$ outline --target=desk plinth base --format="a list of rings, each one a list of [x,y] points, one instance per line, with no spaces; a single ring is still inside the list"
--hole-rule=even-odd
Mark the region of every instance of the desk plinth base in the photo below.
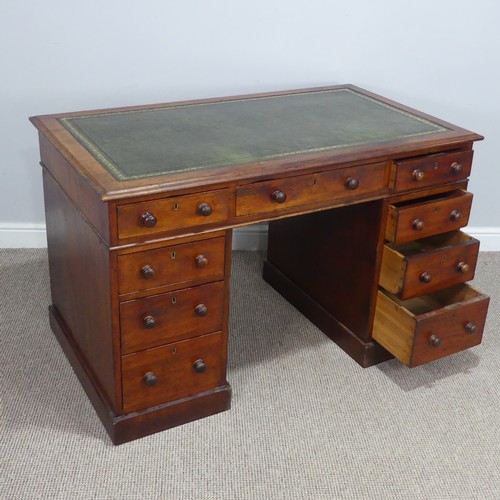
[[[125,415],[116,415],[109,407],[97,383],[89,370],[64,321],[54,306],[49,306],[50,325],[56,337],[92,404],[108,433],[114,445],[122,444],[161,431],[221,412],[229,409],[231,400],[231,386],[227,384],[221,387],[189,397]]]
[[[327,311],[269,261],[264,260],[263,278],[289,302],[295,307],[359,364],[363,367],[368,367],[393,358],[390,353],[374,342],[365,342],[340,323],[334,316]]]

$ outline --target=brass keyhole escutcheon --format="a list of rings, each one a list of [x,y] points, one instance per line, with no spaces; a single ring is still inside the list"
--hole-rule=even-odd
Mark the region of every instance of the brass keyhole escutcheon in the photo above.
[[[317,179],[313,179],[313,184],[315,187],[318,183],[318,180]]]
[[[175,295],[171,300],[172,304],[176,304],[177,301]]]
[[[179,209],[179,202],[178,204],[177,202],[173,204],[173,209],[174,211],[178,211]]]
[[[176,348],[172,348],[171,352],[173,356],[174,355],[175,355],[177,351]]]
[[[173,251],[171,253],[171,259],[176,259],[176,253],[177,252]]]

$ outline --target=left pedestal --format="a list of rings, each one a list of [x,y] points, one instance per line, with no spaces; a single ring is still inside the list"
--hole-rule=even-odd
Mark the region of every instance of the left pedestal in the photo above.
[[[52,303],[49,309],[51,327],[114,444],[120,444],[229,409],[232,391],[226,380],[228,295],[230,267],[231,230],[185,238],[166,239],[141,244],[110,248],[106,241],[51,175],[44,168],[44,187]],[[153,270],[153,279],[143,269],[148,266]],[[206,258],[199,267],[200,256]]]

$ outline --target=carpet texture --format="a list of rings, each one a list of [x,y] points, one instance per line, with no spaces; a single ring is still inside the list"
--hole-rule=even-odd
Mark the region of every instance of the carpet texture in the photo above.
[[[427,499],[500,499],[500,253],[481,253],[474,285],[493,297],[482,346],[411,370],[394,360],[363,370],[261,279],[262,254],[236,251],[233,260],[230,349],[228,379],[233,388],[232,410],[114,448],[50,330],[48,322],[49,284],[45,250],[0,250],[0,255],[1,469],[0,499],[149,499]]]

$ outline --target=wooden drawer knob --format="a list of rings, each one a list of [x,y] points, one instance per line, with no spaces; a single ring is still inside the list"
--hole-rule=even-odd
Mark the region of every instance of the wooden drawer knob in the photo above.
[[[441,345],[441,339],[435,335],[434,334],[430,336],[429,341],[429,345],[432,347],[439,347],[437,346]]]
[[[424,224],[423,220],[419,219],[414,219],[412,223],[412,228],[415,230],[420,231],[418,230],[423,230],[424,226]]]
[[[156,376],[153,372],[148,372],[144,375],[143,379],[147,386],[152,387],[156,385],[158,381],[157,377]]]
[[[154,269],[149,265],[147,264],[141,268],[141,272],[142,276],[146,279],[150,279],[150,278],[154,277],[155,273]]]
[[[468,272],[470,268],[468,264],[464,262],[459,262],[456,269],[459,273],[463,273],[464,274]]]
[[[421,170],[417,169],[412,172],[412,178],[413,180],[418,182],[423,180],[425,176],[425,173]]]
[[[345,188],[350,190],[354,190],[358,188],[359,184],[359,182],[357,179],[349,177],[349,178],[346,179],[345,184]]]
[[[475,333],[477,330],[477,328],[475,324],[471,322],[468,322],[465,326],[465,331],[468,333]]]
[[[150,212],[148,211],[141,214],[140,219],[143,226],[150,227],[154,227],[157,222],[157,218]]]
[[[146,328],[150,329],[155,327],[156,325],[156,321],[154,317],[150,315],[148,315],[143,318],[143,323]]]
[[[287,198],[287,197],[286,193],[280,190],[275,190],[271,195],[271,199],[275,202],[280,204],[285,202]]]
[[[419,280],[423,282],[424,283],[430,283],[432,279],[431,275],[427,272],[423,272],[419,277]]]
[[[202,304],[198,304],[195,308],[195,311],[198,316],[202,317],[207,315],[208,313],[208,309],[206,305]]]
[[[457,162],[453,162],[451,166],[451,173],[454,175],[458,175],[462,172],[463,168],[461,164]]]
[[[206,371],[207,367],[206,363],[201,359],[197,359],[199,360],[196,360],[193,366],[195,370],[199,373],[202,373]]]
[[[450,214],[450,220],[453,221],[459,221],[462,217],[462,213],[458,210],[454,209]]]
[[[195,263],[198,268],[203,268],[207,266],[208,264],[208,259],[203,255],[198,255],[195,259]]]
[[[205,203],[201,203],[198,208],[198,213],[203,216],[208,216],[212,214],[212,208],[209,204]]]

